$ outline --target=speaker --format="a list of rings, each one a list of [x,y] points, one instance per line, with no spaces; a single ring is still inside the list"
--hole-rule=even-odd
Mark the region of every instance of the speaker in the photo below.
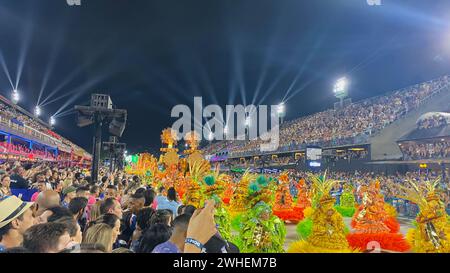
[[[109,127],[109,132],[113,135],[120,137],[121,137],[125,129],[126,123],[126,116],[121,117],[123,118],[115,118],[110,122]]]
[[[85,115],[80,112],[78,114],[77,125],[80,127],[84,127],[90,125],[94,123],[93,117],[90,115]]]

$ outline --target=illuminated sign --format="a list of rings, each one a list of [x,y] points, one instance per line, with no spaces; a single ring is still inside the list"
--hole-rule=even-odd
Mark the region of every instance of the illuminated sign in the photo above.
[[[320,167],[321,165],[321,163],[320,162],[312,161],[310,163],[309,161],[309,166],[312,167]]]

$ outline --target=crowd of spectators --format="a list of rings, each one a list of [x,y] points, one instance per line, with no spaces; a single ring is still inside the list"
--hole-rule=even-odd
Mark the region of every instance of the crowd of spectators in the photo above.
[[[403,142],[400,147],[405,159],[407,160],[428,159],[446,158],[450,157],[450,141],[445,139],[436,139],[434,140],[430,140],[426,142],[417,142],[411,141],[407,142]]]
[[[75,150],[82,150],[81,148],[72,142],[56,133],[51,130],[45,126],[35,118],[27,115],[23,113],[16,108],[4,101],[0,99],[0,116],[6,120],[10,120],[10,121],[18,126],[22,127],[25,125],[43,134],[59,141],[60,141],[60,145],[62,144]]]
[[[48,163],[24,164],[16,161],[0,163],[0,252],[13,253],[134,253],[199,253],[236,252],[236,248],[221,237],[217,230],[214,220],[214,200],[206,201],[204,209],[182,205],[174,188],[156,190],[143,184],[139,178],[119,171],[110,172],[101,168],[98,183],[93,182],[87,171],[79,168],[64,168]],[[29,192],[34,192],[29,200]]]
[[[417,125],[419,129],[427,129],[440,127],[446,125],[447,123],[446,118],[441,115],[434,115],[432,116],[427,118],[419,121]]]
[[[20,144],[16,144],[4,142],[0,142],[0,153],[16,155],[22,156],[28,158],[32,157],[34,158],[38,158],[44,160],[55,161],[61,158],[57,157],[54,152],[46,151],[43,149],[39,149],[35,147],[32,149],[24,145]]]
[[[420,105],[426,100],[442,90],[446,86],[450,85],[450,76],[445,76],[438,79],[416,85],[380,96],[371,98],[355,103],[349,105],[341,109],[331,109],[283,123],[280,129],[280,140],[279,151],[294,150],[301,148],[308,144],[316,144],[327,147],[345,144],[355,144],[365,142],[368,136],[378,132],[393,122],[401,118],[406,114]],[[211,153],[220,152],[226,150],[235,155],[242,155],[254,152],[258,152],[263,141],[260,139],[241,141],[237,140],[229,141],[220,141],[212,144],[204,149],[207,153]]]

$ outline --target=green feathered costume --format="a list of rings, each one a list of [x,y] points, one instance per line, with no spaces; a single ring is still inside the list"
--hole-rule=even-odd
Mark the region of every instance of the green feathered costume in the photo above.
[[[215,221],[217,225],[217,228],[222,238],[228,241],[232,241],[233,239],[231,228],[231,221],[228,212],[223,205],[222,199],[218,196],[224,191],[224,187],[216,180],[220,179],[220,175],[219,175],[217,170],[217,172],[211,175],[205,176],[203,179],[204,185],[204,193],[208,199],[214,199],[216,204],[215,217]]]
[[[340,198],[340,204],[339,206],[335,206],[336,211],[342,215],[344,217],[353,217],[354,214],[356,210],[355,205],[356,203],[355,198],[353,193],[353,189],[350,185],[344,189],[344,190]]]
[[[248,198],[251,209],[246,212],[242,219],[243,224],[239,234],[239,239],[237,243],[242,253],[280,253],[284,252],[284,243],[286,235],[286,229],[283,222],[277,217],[272,214],[272,209],[270,205],[274,193],[270,190],[269,181],[260,177],[255,181],[249,184],[249,194]]]

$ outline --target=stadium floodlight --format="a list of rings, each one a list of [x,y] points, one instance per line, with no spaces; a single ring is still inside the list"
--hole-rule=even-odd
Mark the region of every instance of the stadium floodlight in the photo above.
[[[56,122],[55,118],[52,116],[51,116],[49,120],[49,122],[50,126],[54,126]]]
[[[36,117],[39,117],[41,114],[41,108],[38,106],[36,106],[34,110],[34,113]]]
[[[277,109],[277,113],[279,118],[281,118],[281,123],[283,123],[283,120],[285,116],[285,106],[284,102],[280,102],[282,103],[278,104]]]
[[[334,86],[333,92],[334,92],[335,97],[339,99],[340,101],[339,105],[341,109],[342,108],[344,107],[344,98],[346,98],[348,94],[348,88],[349,82],[347,78],[346,77],[342,77],[337,80]]]
[[[343,78],[338,79],[335,84],[334,86],[334,90],[333,90],[336,97],[341,98],[341,97],[345,97],[347,96],[348,80],[346,77],[341,77]]]
[[[282,103],[278,104],[277,111],[279,115],[281,115],[285,113],[285,107],[284,102],[280,102]]]
[[[18,103],[20,99],[20,95],[18,91],[19,90],[14,89],[12,92],[12,101],[15,105],[16,104]]]

